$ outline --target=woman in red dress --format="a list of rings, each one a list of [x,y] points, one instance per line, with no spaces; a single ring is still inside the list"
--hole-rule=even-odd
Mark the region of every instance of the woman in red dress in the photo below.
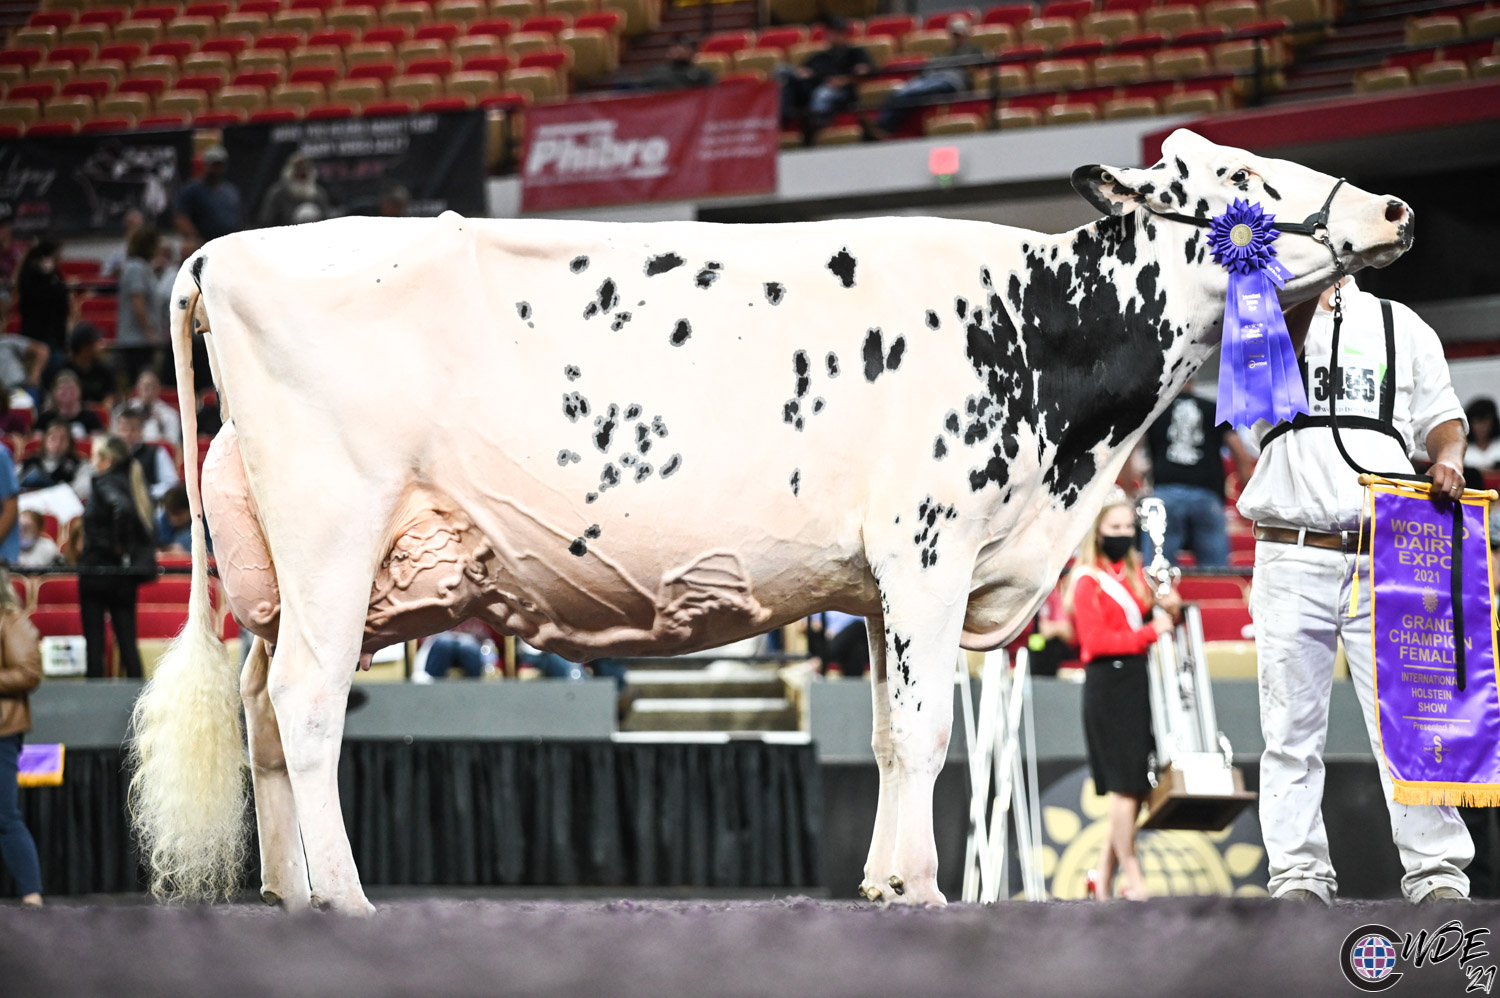
[[[1116,871],[1123,877],[1123,896],[1143,901],[1146,889],[1135,847],[1136,817],[1150,789],[1148,759],[1153,747],[1146,654],[1159,635],[1173,627],[1169,615],[1180,611],[1180,600],[1174,591],[1157,603],[1147,584],[1136,540],[1136,520],[1133,506],[1122,491],[1110,496],[1083,542],[1071,581],[1071,602],[1081,661],[1085,662],[1084,725],[1089,765],[1097,792],[1109,795],[1109,834],[1103,845],[1097,871],[1090,871],[1095,898],[1108,898]],[[1153,607],[1159,605],[1167,614],[1153,614]]]

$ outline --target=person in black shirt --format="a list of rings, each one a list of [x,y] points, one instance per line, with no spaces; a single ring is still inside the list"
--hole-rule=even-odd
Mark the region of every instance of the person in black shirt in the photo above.
[[[710,86],[713,82],[713,76],[704,68],[695,64],[692,59],[692,48],[683,38],[676,38],[668,52],[668,60],[653,67],[642,77],[641,84],[642,89],[661,90],[670,90]]]
[[[827,24],[827,48],[809,55],[800,67],[782,71],[781,115],[784,123],[801,127],[806,141],[810,144],[813,133],[827,125],[833,115],[854,106],[856,96],[854,80],[871,72],[874,67],[868,52],[862,47],[850,44],[850,27],[842,18],[830,18]]]
[[[1238,435],[1228,426],[1215,426],[1215,404],[1191,394],[1191,382],[1148,431],[1147,444],[1153,471],[1154,495],[1165,504],[1167,519],[1163,545],[1164,555],[1174,564],[1184,546],[1193,552],[1200,567],[1221,567],[1227,565],[1229,549],[1224,510],[1226,477],[1220,449],[1228,447],[1242,482],[1248,480],[1253,461]],[[1148,537],[1145,554],[1148,562],[1153,554]]]
[[[60,370],[72,373],[77,378],[81,391],[82,401],[86,403],[112,405],[119,394],[119,375],[104,358],[102,351],[102,334],[96,326],[88,322],[79,322],[69,335],[67,359]]]
[[[112,574],[80,576],[79,583],[80,611],[86,645],[87,677],[105,678],[104,631],[106,614],[113,628],[123,670],[127,678],[141,678],[142,672],[136,637],[137,588],[156,574],[154,529],[150,525],[152,510],[139,467],[131,458],[125,442],[110,436],[95,447],[93,458],[95,470],[92,493],[83,513],[83,544],[79,564],[114,569]]]
[[[71,291],[58,270],[62,246],[56,240],[44,237],[38,240],[23,258],[17,274],[17,304],[20,314],[20,335],[48,346],[55,364],[59,363],[64,352],[71,314],[76,304]]]

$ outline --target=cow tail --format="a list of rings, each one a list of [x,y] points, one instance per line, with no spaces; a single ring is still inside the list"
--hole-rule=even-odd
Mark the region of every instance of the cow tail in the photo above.
[[[236,664],[219,638],[210,598],[202,500],[198,473],[196,401],[193,385],[192,338],[202,295],[197,280],[202,258],[195,254],[181,269],[172,291],[171,330],[184,443],[184,475],[192,519],[192,572],[188,619],[183,631],[171,642],[133,706],[128,762],[132,773],[128,801],[130,819],[151,876],[151,891],[159,897],[210,899],[229,896],[238,886],[249,844],[248,786]]]

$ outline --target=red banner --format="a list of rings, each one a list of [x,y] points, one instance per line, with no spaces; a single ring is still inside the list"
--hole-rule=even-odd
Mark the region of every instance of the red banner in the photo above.
[[[748,81],[637,96],[537,105],[527,110],[527,146],[522,169],[522,210],[526,212],[767,192],[775,190],[779,131],[779,88],[773,83]]]

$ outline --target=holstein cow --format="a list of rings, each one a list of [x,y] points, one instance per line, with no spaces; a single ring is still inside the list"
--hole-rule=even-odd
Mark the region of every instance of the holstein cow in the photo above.
[[[195,539],[190,622],[137,702],[132,810],[160,891],[212,896],[233,885],[246,835],[238,699],[244,702],[266,901],[369,912],[341,819],[335,777],[347,694],[360,656],[473,616],[568,659],[684,653],[751,636],[831,607],[869,618],[880,798],[863,888],[890,901],[940,903],[931,798],[951,729],[952,671],[959,648],[991,649],[1017,635],[1055,580],[1139,436],[1216,346],[1228,282],[1195,224],[1243,196],[1297,221],[1319,210],[1336,180],[1177,131],[1151,169],[1081,168],[1073,183],[1106,217],[1060,236],[963,221],[911,218],[761,226],[355,218],[217,238],[187,261],[173,289],[174,346],[180,383],[192,383],[190,332],[205,330],[227,422],[195,481],[195,415],[187,394],[182,408]],[[1329,204],[1328,242],[1283,235],[1288,303],[1309,299],[1344,269],[1391,263],[1411,242],[1407,206],[1342,185]],[[257,639],[237,689],[209,614],[201,513],[207,512],[229,607]]]

